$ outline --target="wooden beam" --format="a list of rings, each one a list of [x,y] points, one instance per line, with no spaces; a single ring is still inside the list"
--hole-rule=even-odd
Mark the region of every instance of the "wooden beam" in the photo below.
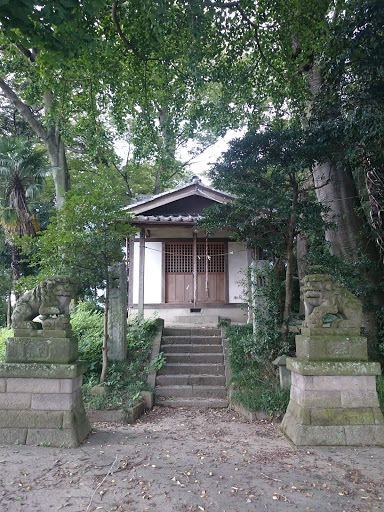
[[[139,259],[139,286],[138,309],[138,318],[143,320],[144,314],[144,280],[145,258],[145,229],[143,228],[140,232],[140,236]]]

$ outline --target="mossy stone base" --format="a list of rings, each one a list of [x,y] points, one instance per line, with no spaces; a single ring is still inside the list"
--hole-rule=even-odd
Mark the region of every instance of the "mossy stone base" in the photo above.
[[[380,363],[376,362],[360,361],[318,361],[287,357],[286,363],[288,369],[301,375],[313,375],[336,376],[340,375],[351,376],[381,375],[381,370]]]
[[[290,401],[280,429],[297,445],[384,445],[384,420],[379,405],[376,389],[375,375],[303,375],[293,372]]]
[[[318,332],[312,336],[302,335],[296,337],[298,358],[287,358],[287,368],[291,370],[291,382],[290,401],[280,429],[297,445],[309,446],[332,445],[384,445],[384,420],[380,408],[376,388],[375,376],[381,373],[380,363],[366,361],[366,338],[353,335],[349,336],[341,335],[320,336]],[[327,360],[327,354],[332,356],[332,360]]]
[[[384,430],[382,425],[364,425],[342,426],[310,426],[295,424],[284,417],[281,429],[285,435],[292,440],[295,445],[300,446],[384,446]]]
[[[312,336],[296,335],[296,354],[297,358],[301,359],[325,361],[335,360],[368,361],[367,342],[366,337],[358,336],[343,336],[339,335],[327,336],[316,335]]]
[[[87,368],[87,361],[78,360],[70,364],[50,364],[28,363],[0,363],[0,378],[5,378],[9,377],[16,378],[33,378],[56,379],[72,379],[84,374]]]
[[[83,362],[76,362],[70,365],[45,365],[22,363],[8,363],[0,364],[0,444],[11,443],[61,447],[66,447],[70,448],[78,446],[90,432],[90,425],[86,415],[83,403],[81,387],[82,383],[82,375],[87,367]]]
[[[78,353],[78,342],[73,338],[56,337],[56,331],[52,331],[51,336],[42,338],[38,337],[19,337],[9,338],[7,341],[5,361],[9,363],[33,362],[40,363],[52,363],[61,364],[70,363],[76,361]]]

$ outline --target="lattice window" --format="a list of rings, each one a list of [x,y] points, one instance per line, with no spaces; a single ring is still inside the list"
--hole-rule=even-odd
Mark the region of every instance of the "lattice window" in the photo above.
[[[208,242],[208,273],[223,273],[224,271],[225,260],[224,259],[224,242]],[[197,272],[206,272],[207,250],[205,242],[197,242]]]
[[[171,273],[193,273],[193,243],[176,242],[174,243],[166,243],[165,250],[165,271]]]
[[[189,242],[167,242],[165,248],[165,271],[171,273],[193,273],[193,243]],[[224,242],[208,242],[208,273],[224,273],[225,268],[224,247]],[[207,249],[205,242],[198,242],[196,250],[197,254],[197,273],[206,273]]]

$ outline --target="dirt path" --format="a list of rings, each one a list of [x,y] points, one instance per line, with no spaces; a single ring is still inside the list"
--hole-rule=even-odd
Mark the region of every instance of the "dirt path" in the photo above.
[[[230,411],[224,410],[197,411],[156,408],[135,425],[97,424],[94,432],[79,449],[60,449],[12,445],[0,446],[0,512],[41,512],[61,510],[71,512],[111,511],[128,512],[154,511],[165,512],[213,512],[310,511],[323,512],[330,511],[361,512],[384,511],[384,448],[347,448],[295,449],[280,435],[276,426],[265,423],[249,423]]]

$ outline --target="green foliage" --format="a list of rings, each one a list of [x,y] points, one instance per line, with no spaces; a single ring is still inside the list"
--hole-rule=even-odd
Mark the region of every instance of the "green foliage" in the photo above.
[[[376,377],[376,382],[378,397],[380,405],[380,407],[383,413],[384,413],[384,375],[381,375]]]
[[[7,339],[13,336],[13,330],[11,329],[4,328],[0,328],[0,362],[2,362],[5,360],[5,356],[6,346]]]
[[[56,214],[45,231],[41,231],[35,239],[25,241],[24,254],[31,260],[31,265],[39,267],[43,276],[55,274],[71,274],[77,281],[81,290],[94,290],[98,287],[103,288],[108,265],[122,260],[122,247],[127,236],[135,231],[128,223],[118,221],[123,220],[129,220],[129,215],[120,210],[125,203],[126,197],[124,192],[106,173],[95,176],[87,174],[82,176],[82,180],[68,193],[65,204]]]
[[[83,301],[76,305],[75,309],[71,313],[71,323],[74,337],[78,340],[79,352],[78,358],[88,361],[88,370],[86,376],[86,381],[97,375],[100,375],[102,364],[102,354],[101,349],[103,340],[104,314],[96,304],[88,301]]]
[[[206,217],[202,223],[208,230],[232,228],[236,239],[245,242],[252,247],[261,247],[268,255],[285,256],[287,251],[287,244],[290,216],[295,213],[295,233],[313,231],[321,233],[323,229],[321,210],[314,196],[308,193],[304,194],[303,189],[309,179],[308,169],[313,163],[316,156],[314,149],[306,139],[304,130],[294,127],[279,127],[260,132],[251,131],[241,138],[233,141],[227,151],[209,173],[214,185],[221,190],[225,190],[237,196],[233,202],[215,206],[207,210]]]
[[[262,410],[272,415],[279,416],[284,413],[289,401],[289,392],[280,389],[276,371],[268,358],[272,354],[270,345],[266,344],[260,346],[257,340],[252,333],[252,325],[232,325],[228,327],[226,331],[230,347],[230,360],[232,372],[232,384],[235,390],[233,398],[250,410]],[[279,350],[275,345],[274,352],[279,354]]]
[[[237,391],[232,395],[232,399],[245,407],[251,411],[263,411],[272,416],[279,417],[285,413],[289,402],[290,395],[290,391],[286,389],[281,389],[277,384],[276,388],[269,385],[261,385],[256,384],[252,389],[244,391]]]
[[[154,370],[159,371],[166,366],[166,358],[163,352],[161,352],[152,360],[151,365]]]
[[[289,353],[294,345],[294,339],[290,333],[285,341],[283,341],[281,326],[281,291],[282,285],[277,272],[273,271],[270,266],[266,265],[260,268],[253,266],[250,271],[251,288],[254,322],[254,338],[253,357],[260,361],[272,361],[279,355]]]
[[[21,237],[25,235],[32,236],[40,229],[38,211],[36,207],[36,200],[43,186],[43,178],[51,172],[51,167],[47,165],[46,152],[40,148],[36,148],[25,137],[0,137],[0,174],[1,178],[0,185],[0,224],[4,230],[6,245],[10,254],[13,285],[18,281],[22,273],[18,243]]]
[[[157,329],[155,320],[149,319],[142,321],[136,320],[128,325],[127,336],[127,358],[125,362],[116,362],[109,365],[107,376],[103,384],[107,389],[106,395],[94,396],[89,393],[89,389],[98,384],[98,379],[102,363],[101,351],[103,332],[103,316],[99,309],[92,303],[83,302],[78,305],[75,311],[70,317],[75,335],[79,341],[79,357],[88,361],[88,370],[84,376],[84,399],[87,407],[98,409],[123,409],[135,405],[140,397],[140,391],[148,390],[147,377],[150,371],[150,361],[153,339]]]

